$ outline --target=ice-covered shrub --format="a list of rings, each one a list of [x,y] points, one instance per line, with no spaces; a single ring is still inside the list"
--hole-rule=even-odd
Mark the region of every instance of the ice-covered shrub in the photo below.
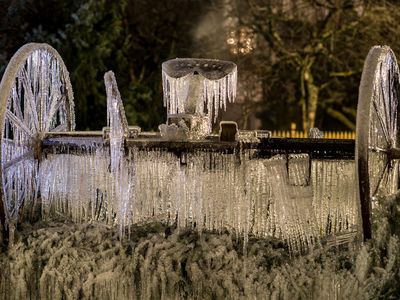
[[[117,228],[100,224],[81,224],[53,222],[25,225],[19,229],[15,247],[0,254],[0,299],[191,299],[377,299],[400,299],[400,251],[398,198],[381,199],[374,212],[374,239],[362,245],[352,244],[327,249],[317,248],[305,255],[290,255],[287,246],[277,239],[261,239],[250,236],[247,246],[244,251],[242,237],[226,232],[215,233],[178,229],[158,223],[136,225],[130,229],[130,238],[119,239]]]

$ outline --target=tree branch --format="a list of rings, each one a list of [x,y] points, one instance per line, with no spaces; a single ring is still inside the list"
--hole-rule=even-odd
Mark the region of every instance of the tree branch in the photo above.
[[[356,71],[344,71],[342,72],[330,72],[329,75],[331,77],[349,77],[357,73]]]
[[[342,113],[332,108],[327,108],[326,111],[327,114],[337,120],[343,124],[351,130],[355,130],[356,128],[355,123],[350,120]]]

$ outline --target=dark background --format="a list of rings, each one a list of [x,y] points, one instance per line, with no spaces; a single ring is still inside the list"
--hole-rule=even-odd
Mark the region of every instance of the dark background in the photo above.
[[[171,1],[139,0],[105,1],[100,0],[0,0],[0,77],[11,57],[23,44],[30,42],[46,42],[58,50],[69,69],[75,97],[77,129],[100,129],[106,125],[106,102],[103,75],[108,69],[115,72],[124,103],[129,125],[140,125],[143,130],[156,130],[159,124],[165,122],[166,112],[162,105],[161,63],[168,59],[178,57],[200,57],[227,59],[238,63],[239,79],[237,103],[229,106],[222,118],[237,121],[241,129],[288,129],[293,121],[305,131],[314,126],[324,130],[354,130],[359,83],[364,60],[370,47],[376,44],[388,44],[399,54],[400,14],[400,4],[396,1],[300,0],[175,0]]]

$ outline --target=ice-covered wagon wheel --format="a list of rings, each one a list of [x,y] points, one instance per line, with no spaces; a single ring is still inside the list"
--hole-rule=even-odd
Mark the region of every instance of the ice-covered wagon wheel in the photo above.
[[[73,105],[73,93],[68,72],[60,56],[55,49],[46,44],[31,43],[20,48],[10,61],[0,84],[0,102],[1,146],[0,150],[1,158],[0,171],[2,200],[4,207],[4,213],[5,221],[9,224],[13,224],[17,221],[20,209],[25,203],[32,202],[37,196],[37,173],[41,152],[41,143],[47,132],[72,131],[75,125]]]
[[[400,157],[399,132],[399,107],[398,103],[400,90],[399,75],[399,70],[395,55],[388,46],[375,46],[370,51],[365,62],[360,85],[357,116],[356,159],[359,187],[359,191],[364,239],[371,239],[371,211],[372,203],[380,196],[390,195],[398,190],[398,161]]]

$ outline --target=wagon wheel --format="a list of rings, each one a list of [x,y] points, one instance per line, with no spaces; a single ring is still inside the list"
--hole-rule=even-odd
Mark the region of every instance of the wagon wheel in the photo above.
[[[371,209],[374,202],[380,196],[390,195],[398,190],[398,182],[399,134],[399,109],[398,102],[400,93],[399,70],[395,55],[388,46],[375,46],[370,51],[365,62],[360,85],[357,115],[356,161],[359,189],[359,198],[361,206],[361,212],[364,240],[371,238]]]
[[[10,61],[0,84],[0,124],[1,128],[0,171],[2,204],[0,209],[4,209],[2,213],[2,223],[6,222],[10,225],[10,233],[18,219],[20,210],[24,203],[30,204],[36,199],[38,183],[37,179],[38,165],[41,154],[41,143],[47,132],[58,131],[69,131],[74,130],[73,94],[68,72],[60,56],[55,49],[46,44],[31,43],[20,48]]]

